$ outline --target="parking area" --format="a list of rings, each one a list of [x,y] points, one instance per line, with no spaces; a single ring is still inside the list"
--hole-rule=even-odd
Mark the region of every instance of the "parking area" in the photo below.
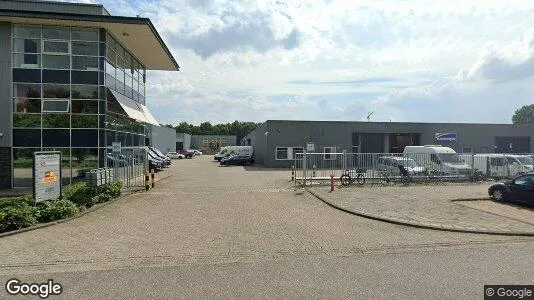
[[[157,182],[153,190],[127,196],[79,218],[61,224],[2,238],[0,245],[0,274],[8,275],[33,272],[53,272],[117,268],[127,266],[157,266],[261,261],[265,260],[325,256],[329,257],[358,255],[362,251],[373,251],[381,249],[415,249],[433,244],[453,246],[508,241],[529,241],[523,237],[491,236],[417,229],[356,217],[331,208],[302,189],[294,189],[288,170],[266,169],[259,166],[219,166],[210,156],[203,156],[176,161],[165,172],[157,173],[155,178],[168,177]],[[376,202],[377,208],[383,203]],[[394,188],[387,190],[393,193]]]

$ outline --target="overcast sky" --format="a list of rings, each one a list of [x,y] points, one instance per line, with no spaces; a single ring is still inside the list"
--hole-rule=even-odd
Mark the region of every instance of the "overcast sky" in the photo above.
[[[513,112],[522,105],[534,103],[534,1],[477,1],[431,0],[427,1],[353,0],[265,0],[259,1],[225,0],[85,0],[102,3],[112,15],[139,16],[150,18],[181,67],[181,72],[149,72],[147,80],[147,104],[160,123],[176,124],[185,121],[196,124],[206,121],[213,123],[230,122],[235,120],[260,122],[271,119],[314,120],[364,120],[369,112],[374,111],[371,121],[511,123]]]

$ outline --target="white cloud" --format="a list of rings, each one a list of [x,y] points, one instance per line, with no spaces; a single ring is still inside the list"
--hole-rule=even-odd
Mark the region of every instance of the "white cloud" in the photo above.
[[[292,1],[274,0],[241,1],[219,0],[103,0],[103,4],[115,15],[140,15],[151,19],[181,66],[180,73],[150,72],[148,78],[148,103],[155,115],[169,123],[210,121],[223,122],[237,119],[261,121],[269,118],[282,119],[364,119],[368,111],[376,111],[373,120],[414,121],[509,122],[514,110],[521,105],[531,103],[534,38],[534,1],[407,0],[403,1],[347,0],[298,0]]]

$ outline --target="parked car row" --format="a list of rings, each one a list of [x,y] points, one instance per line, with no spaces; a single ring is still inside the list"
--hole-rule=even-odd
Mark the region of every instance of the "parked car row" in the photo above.
[[[255,163],[254,155],[253,150],[251,146],[227,146],[221,148],[214,156],[214,160],[218,161],[220,166],[221,165],[227,166],[232,165],[245,165],[249,164],[250,165]]]
[[[148,153],[149,169],[154,170],[161,170],[171,165],[171,160],[168,156],[164,155],[161,151],[154,147],[145,147]]]

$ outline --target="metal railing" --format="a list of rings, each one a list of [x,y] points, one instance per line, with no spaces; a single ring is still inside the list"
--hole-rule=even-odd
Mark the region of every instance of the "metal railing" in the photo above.
[[[123,188],[133,190],[145,188],[145,175],[148,171],[149,166],[148,161],[148,154],[146,148],[142,147],[122,147],[120,153],[113,153],[111,147],[109,147],[105,156],[105,166],[107,167],[91,170],[86,173],[86,181],[92,186],[98,186],[113,181],[121,181],[123,184]]]
[[[494,154],[472,153],[468,154],[444,153],[352,153],[345,152],[339,153],[304,153],[295,154],[294,166],[295,170],[294,183],[307,185],[330,179],[332,174],[337,181],[344,175],[348,175],[352,178],[358,176],[363,182],[372,184],[387,181],[396,181],[404,178],[399,165],[403,166],[412,182],[471,181],[481,181],[491,179],[497,180],[511,178],[518,175],[534,171],[534,154]]]

